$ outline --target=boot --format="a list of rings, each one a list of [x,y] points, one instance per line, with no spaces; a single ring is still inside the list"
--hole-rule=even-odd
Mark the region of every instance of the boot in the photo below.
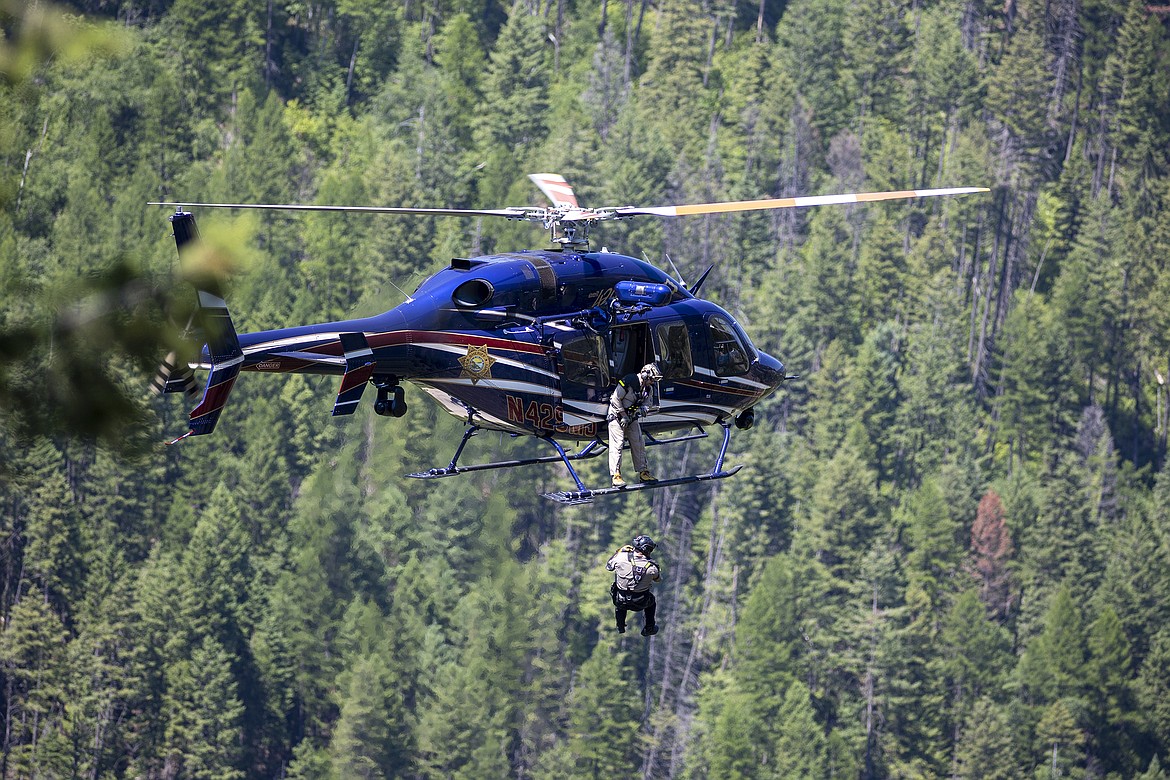
[[[620,472],[615,472],[612,476],[612,486],[616,488],[625,487],[627,483],[623,479]]]
[[[640,632],[642,636],[647,637],[652,636],[658,633],[658,628],[656,624],[651,624],[653,625],[645,626]]]
[[[639,478],[640,482],[645,483],[654,483],[658,481],[651,473],[648,469],[643,469],[639,474]]]

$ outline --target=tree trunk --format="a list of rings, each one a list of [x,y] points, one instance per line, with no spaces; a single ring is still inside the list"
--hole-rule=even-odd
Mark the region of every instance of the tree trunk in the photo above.
[[[992,291],[994,287],[1000,250],[1000,236],[1002,231],[1003,211],[1002,195],[999,200],[995,236],[991,253],[988,262],[987,281],[983,298],[983,308],[972,370],[972,376],[977,395],[981,399],[986,398],[986,355],[988,347],[988,324],[992,301]]]
[[[360,37],[355,39],[354,46],[349,63],[346,82],[346,105],[350,105],[351,101],[351,87],[356,61],[356,56],[358,52],[360,41]]]
[[[272,42],[272,36],[273,4],[272,0],[268,0],[267,5],[267,12],[265,38],[265,84],[266,88],[271,86],[272,62],[271,54]]]
[[[624,55],[624,78],[623,85],[628,89],[632,79],[632,54],[635,37],[632,27],[633,15],[633,4],[634,0],[626,0],[626,16],[625,20],[626,34],[626,43]]]

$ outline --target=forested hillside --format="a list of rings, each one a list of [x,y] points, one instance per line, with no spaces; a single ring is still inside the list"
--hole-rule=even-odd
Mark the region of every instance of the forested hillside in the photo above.
[[[532,0],[509,7],[498,0],[81,0],[63,8],[4,0],[0,12],[0,766],[2,778],[748,778],[1164,778],[1170,755],[1170,468],[1166,466],[1170,364],[1170,12],[1140,0],[743,0]],[[734,313],[759,345],[803,377],[757,408],[756,427],[734,435],[727,463],[747,465],[735,479],[564,508],[538,497],[568,484],[563,469],[547,465],[423,483],[401,475],[448,462],[461,426],[408,386],[406,418],[330,417],[334,381],[245,374],[214,436],[161,445],[187,428],[182,400],[148,395],[152,363],[168,349],[166,318],[188,300],[162,200],[494,208],[543,202],[525,173],[561,172],[587,205],[649,205],[940,186],[988,186],[991,193],[960,198],[604,225],[593,241],[695,278],[714,262],[703,292]],[[241,332],[388,310],[451,257],[546,245],[539,228],[455,218],[199,213],[215,272],[232,274],[228,299]],[[636,532],[654,536],[662,569],[658,637],[614,634],[605,559]],[[650,457],[662,476],[707,469],[716,452],[710,441]],[[474,440],[466,459],[547,455],[537,444],[485,433]]]

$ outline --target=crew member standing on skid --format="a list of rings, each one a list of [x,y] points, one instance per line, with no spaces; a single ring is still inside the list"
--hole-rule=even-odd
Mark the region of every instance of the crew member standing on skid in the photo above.
[[[618,386],[611,395],[607,418],[609,438],[609,466],[613,487],[623,487],[627,484],[620,474],[620,465],[624,444],[628,439],[634,467],[641,483],[652,483],[657,481],[648,468],[642,431],[638,419],[649,403],[653,385],[662,379],[663,375],[655,363],[649,363],[636,373],[624,376],[618,382]]]

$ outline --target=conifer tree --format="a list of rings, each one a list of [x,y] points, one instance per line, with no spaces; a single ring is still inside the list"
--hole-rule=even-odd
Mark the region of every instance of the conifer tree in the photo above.
[[[132,720],[135,708],[143,707],[146,700],[144,655],[135,626],[136,622],[133,573],[118,549],[106,548],[90,570],[86,589],[85,610],[79,615],[77,633],[68,649],[71,669],[69,703],[65,713],[64,731],[73,747],[75,764],[95,776],[115,770],[133,750],[128,722]]]
[[[842,82],[847,78],[843,48],[844,32],[851,6],[845,2],[814,3],[809,0],[799,0],[787,6],[776,32],[780,58],[797,86],[798,96],[810,108],[811,122],[817,133],[819,143],[824,144],[849,122],[854,114],[849,109],[849,93]],[[820,159],[824,149],[811,150],[815,159]]]
[[[971,568],[979,583],[980,598],[991,613],[1005,619],[1013,610],[1016,595],[1010,565],[1015,551],[1010,530],[1005,520],[1003,504],[998,494],[990,489],[980,500],[975,521],[971,529]]]
[[[580,667],[579,677],[570,694],[568,701],[569,721],[568,738],[569,750],[577,764],[574,776],[594,776],[628,774],[637,763],[637,744],[630,736],[637,733],[642,711],[641,695],[632,695],[629,679],[634,672],[629,653],[620,642],[604,640],[597,643],[589,657]]]
[[[1131,508],[1118,520],[1110,535],[1110,543],[1105,553],[1105,566],[1100,585],[1094,594],[1095,603],[1112,609],[1118,616],[1131,642],[1134,658],[1144,658],[1154,636],[1167,621],[1166,609],[1168,602],[1167,589],[1170,585],[1167,568],[1170,560],[1164,552],[1167,548],[1170,516],[1164,496],[1169,483],[1170,470],[1164,467],[1156,478],[1149,505]]]
[[[801,603],[795,584],[789,556],[781,555],[772,558],[764,565],[746,600],[736,630],[736,656],[735,675],[743,697],[748,701],[761,723],[773,722],[777,714],[776,710],[799,671],[799,658],[802,642],[799,626],[804,617]]]
[[[1037,770],[1037,777],[1058,777],[1066,775],[1083,761],[1085,738],[1084,734],[1078,726],[1074,712],[1075,702],[1071,703],[1064,699],[1057,699],[1045,708],[1036,729],[1037,734],[1036,743],[1038,763]]]
[[[168,39],[175,41],[181,71],[189,74],[195,82],[206,85],[196,100],[206,112],[222,109],[231,99],[235,91],[250,85],[259,75],[259,63],[253,57],[261,46],[260,22],[255,7],[242,3],[226,3],[212,8],[187,0],[180,0],[167,15],[164,23],[168,29]]]
[[[1103,404],[1108,401],[1099,372],[1110,374],[1109,365],[1119,345],[1118,323],[1119,303],[1113,296],[1123,271],[1111,252],[1111,236],[1115,230],[1115,215],[1106,198],[1096,198],[1089,202],[1083,225],[1054,285],[1053,304],[1058,309],[1069,344],[1069,351],[1078,368],[1079,397],[1087,401]]]
[[[24,537],[28,540],[24,547],[24,569],[29,579],[37,584],[40,592],[62,612],[77,597],[83,574],[81,568],[85,553],[81,547],[79,515],[73,495],[66,480],[65,463],[59,450],[48,439],[40,439],[30,454],[31,469],[27,483]]]
[[[478,200],[483,206],[495,208],[508,201],[509,189],[523,172],[522,167],[528,155],[542,140],[547,130],[544,119],[548,96],[544,25],[542,18],[531,13],[523,3],[517,2],[513,6],[490,55],[490,61],[483,83],[483,105],[488,108],[480,114],[475,130],[476,147],[481,163],[486,163],[484,173],[478,184]]]
[[[1044,23],[1043,10],[1037,2],[1024,5],[1016,20],[1018,28],[1011,33],[1002,58],[988,78],[986,105],[1002,131],[998,140],[1002,161],[1006,163],[1008,176],[1029,187],[1036,181],[1052,138],[1051,130],[1047,125],[1047,99],[1051,91],[1051,73],[1047,66],[1046,51],[1041,33]]]
[[[849,248],[854,244],[843,210],[822,209],[811,218],[809,239],[803,248],[803,275],[793,315],[799,329],[791,338],[789,349],[790,360],[816,365],[822,350],[836,338],[847,344],[853,344],[858,336],[858,293],[853,271],[854,261]]]
[[[845,18],[845,31],[842,39],[851,96],[856,100],[855,117],[865,117],[879,109],[884,116],[900,116],[904,110],[900,101],[901,91],[897,76],[905,67],[910,52],[906,43],[909,36],[908,23],[904,16],[904,8],[900,3],[881,0],[868,0],[863,3],[855,4]]]
[[[975,589],[966,589],[956,597],[952,606],[943,619],[938,639],[939,644],[931,665],[947,688],[946,697],[947,717],[950,727],[948,736],[954,735],[954,748],[958,752],[970,735],[965,734],[969,720],[980,707],[978,703],[982,697],[996,697],[1004,678],[1004,671],[1011,668],[1010,639],[1005,629],[989,619]]]
[[[340,777],[391,777],[403,775],[410,770],[411,740],[409,725],[406,721],[397,676],[390,664],[377,651],[355,658],[350,669],[339,677],[339,686],[344,693],[330,749],[334,773]]]
[[[676,149],[694,152],[706,133],[710,108],[706,105],[704,68],[706,40],[702,15],[695,13],[694,5],[684,0],[669,0],[662,5],[647,56],[646,70],[639,82],[642,116],[655,128],[670,128]]]
[[[1022,775],[1011,724],[1005,711],[988,696],[983,696],[975,702],[963,725],[959,740],[956,746],[953,776],[961,780],[974,780],[981,777],[990,780],[1011,780]]]
[[[901,368],[900,344],[895,324],[884,321],[868,332],[850,369],[849,385],[844,399],[845,405],[865,427],[874,455],[874,464],[877,469],[882,484],[892,482],[896,471],[895,459],[897,442],[891,435],[899,405],[898,374]]]
[[[1134,754],[1133,727],[1134,700],[1131,688],[1132,662],[1129,642],[1124,634],[1120,620],[1111,608],[1105,606],[1089,627],[1088,644],[1088,681],[1089,717],[1092,724],[1090,751],[1101,758],[1103,764],[1116,767],[1123,772],[1136,772],[1136,766],[1130,758]]]
[[[62,755],[61,722],[67,702],[67,634],[60,620],[50,608],[46,595],[33,585],[13,607],[0,638],[0,667],[4,676],[5,728],[3,751],[5,771],[21,776],[55,775],[68,771],[68,755]]]
[[[165,770],[196,778],[241,778],[245,776],[240,747],[242,735],[244,708],[237,695],[237,688],[231,667],[232,657],[214,637],[206,636],[190,650],[190,656],[175,659],[167,668],[167,691],[164,698],[162,713],[166,723]]]
[[[709,776],[739,780],[743,780],[752,776],[762,768],[773,765],[775,758],[771,755],[770,744],[774,726],[761,720],[748,704],[749,696],[734,686],[723,694],[724,698],[714,720],[711,734],[712,744],[705,757]]]
[[[798,680],[790,685],[779,712],[779,725],[775,751],[775,761],[769,775],[776,778],[801,777],[815,780],[828,776],[825,753],[825,738],[820,726],[817,722],[807,686]]]
[[[1152,637],[1149,651],[1142,663],[1135,686],[1135,692],[1141,707],[1141,719],[1149,730],[1159,751],[1164,751],[1170,743],[1170,630],[1164,628]]]
[[[140,652],[141,676],[135,711],[127,726],[127,739],[133,756],[131,767],[134,772],[145,775],[162,773],[168,754],[166,732],[168,725],[162,714],[168,686],[168,669],[172,656],[172,643],[176,627],[189,628],[180,622],[180,588],[179,565],[174,555],[161,551],[161,545],[155,544],[145,562],[138,570],[135,585],[131,636]]]
[[[809,536],[805,541],[820,560],[826,564],[843,585],[852,580],[853,568],[872,542],[881,524],[883,507],[877,489],[877,475],[867,461],[863,430],[856,424],[850,431],[845,443],[824,466],[809,498]]]
[[[1036,296],[1018,295],[1006,321],[1002,336],[1001,375],[1003,379],[999,397],[996,401],[997,419],[996,437],[1006,450],[1003,455],[1010,470],[1019,462],[1027,462],[1037,457],[1054,438],[1072,435],[1075,418],[1071,414],[1076,400],[1070,396],[1072,391],[1067,382],[1057,382],[1056,377],[1068,375],[1070,355],[1063,338],[1063,324],[1056,310]]]
[[[926,608],[932,613],[941,612],[943,602],[958,569],[962,550],[958,542],[959,525],[935,479],[927,479],[922,486],[904,499],[895,520],[902,529],[902,537],[908,548],[906,564],[909,587],[919,591],[926,600]]]
[[[1082,615],[1073,599],[1072,588],[1063,583],[1051,598],[1045,618],[1043,631],[1027,645],[1016,671],[1029,701],[1039,704],[1050,704],[1063,700],[1069,703],[1080,698],[1084,690],[1087,652]],[[1060,705],[1064,711],[1053,710],[1050,716],[1062,724],[1072,716],[1067,703]]]
[[[1167,37],[1165,31],[1139,2],[1127,2],[1125,6],[1124,20],[1118,33],[1116,45],[1106,62],[1103,82],[1104,98],[1115,112],[1110,141],[1116,151],[1121,164],[1118,169],[1131,192],[1148,198],[1154,178],[1167,174],[1168,159],[1166,150],[1170,135],[1170,125],[1163,111],[1165,100],[1170,91],[1170,80],[1157,62],[1160,50],[1164,56]]]
[[[966,453],[974,451],[975,429],[975,396],[964,367],[954,299],[938,275],[926,284],[934,288],[922,320],[909,328],[898,380],[898,403],[891,431],[886,434],[895,448],[894,462],[899,485],[912,488],[917,486],[923,476],[939,469],[946,460],[957,456],[947,452]]]
[[[1138,780],[1165,780],[1168,776],[1166,772],[1162,769],[1159,755],[1155,754],[1145,772],[1137,776]]]

